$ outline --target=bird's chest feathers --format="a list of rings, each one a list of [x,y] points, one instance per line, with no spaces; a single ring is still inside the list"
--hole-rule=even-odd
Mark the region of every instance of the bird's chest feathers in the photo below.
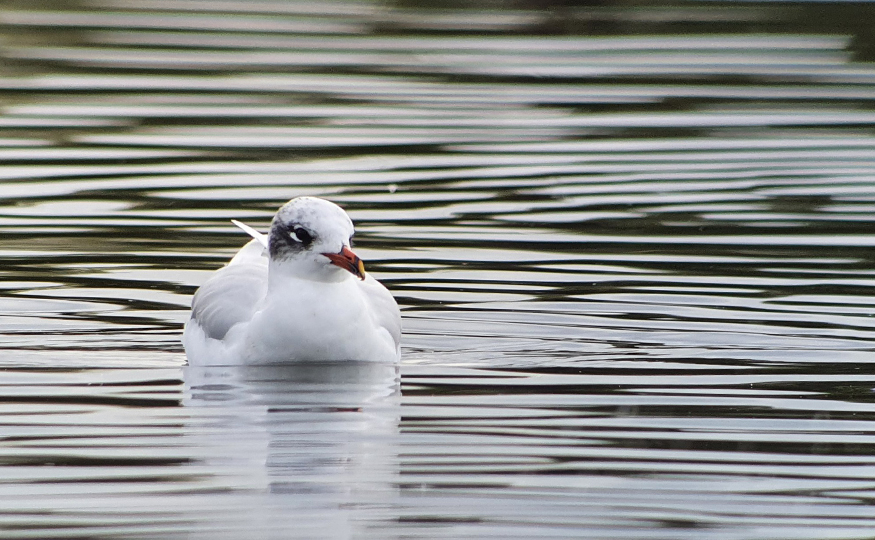
[[[321,359],[342,360],[356,355],[356,347],[367,347],[368,343],[361,336],[368,336],[372,325],[362,292],[356,282],[350,279],[335,283],[312,282],[305,286],[293,281],[276,288],[268,294],[268,300],[256,316],[249,339],[249,347],[253,354],[259,354],[256,349],[284,350],[295,351],[295,357],[305,356],[315,360]]]

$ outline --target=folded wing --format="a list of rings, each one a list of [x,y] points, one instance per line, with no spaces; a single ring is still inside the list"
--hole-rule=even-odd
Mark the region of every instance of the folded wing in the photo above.
[[[396,302],[393,296],[383,285],[368,274],[366,280],[358,282],[365,293],[365,298],[370,307],[369,312],[375,323],[386,330],[391,336],[394,342],[397,352],[400,353],[399,344],[400,344],[402,327],[400,313]]]
[[[258,240],[252,240],[237,254],[227,266],[219,270],[205,283],[198,290],[193,298],[191,319],[202,329],[206,337],[221,340],[235,324],[250,320],[259,307],[267,292],[268,274],[267,258],[263,256],[263,248]]]

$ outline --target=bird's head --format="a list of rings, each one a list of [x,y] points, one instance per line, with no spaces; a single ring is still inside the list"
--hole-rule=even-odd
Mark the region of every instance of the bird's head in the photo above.
[[[279,209],[272,222],[268,242],[271,264],[302,278],[317,281],[337,281],[348,278],[350,274],[365,280],[364,264],[351,248],[354,226],[346,212],[334,203],[314,197],[298,197],[288,202]]]

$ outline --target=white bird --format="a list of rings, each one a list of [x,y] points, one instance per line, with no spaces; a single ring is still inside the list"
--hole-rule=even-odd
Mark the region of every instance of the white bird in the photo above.
[[[285,204],[276,213],[267,236],[239,222],[233,222],[253,237],[226,266],[216,271],[194,294],[191,317],[184,327],[183,342],[190,365],[272,364],[301,361],[357,361],[398,362],[400,358],[401,319],[397,304],[389,291],[365,271],[362,261],[351,249],[350,244],[354,231],[353,223],[344,210],[329,201],[312,197],[298,197]]]

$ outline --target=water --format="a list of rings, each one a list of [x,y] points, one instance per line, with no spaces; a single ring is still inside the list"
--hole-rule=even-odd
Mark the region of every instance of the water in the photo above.
[[[0,386],[0,536],[7,538],[332,538],[863,539],[875,530],[875,423],[873,352],[875,300],[875,75],[870,6],[850,3],[706,3],[599,5],[493,3],[489,9],[397,3],[72,0],[39,4],[11,2],[0,8]],[[400,302],[405,329],[401,370],[352,364],[266,369],[187,368],[179,338],[192,292],[247,239],[228,221],[233,217],[265,230],[274,211],[288,197],[322,195],[346,207],[358,225],[357,250]]]

